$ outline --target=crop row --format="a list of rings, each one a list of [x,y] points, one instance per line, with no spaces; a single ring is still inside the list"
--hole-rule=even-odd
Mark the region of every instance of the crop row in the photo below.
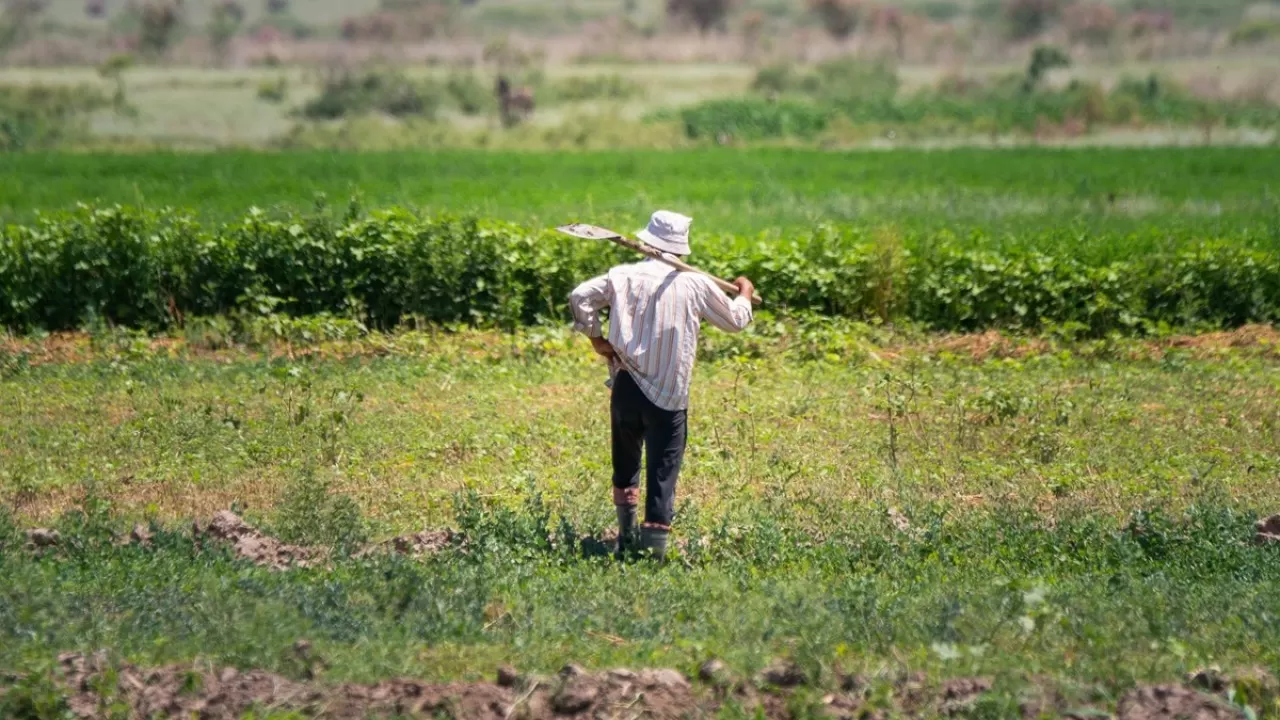
[[[567,320],[566,295],[576,283],[630,257],[618,248],[502,222],[445,216],[420,216],[397,208],[349,218],[299,215],[272,220],[256,208],[233,223],[203,225],[189,215],[111,206],[43,216],[32,224],[7,226],[0,235],[0,323],[16,331],[69,329],[100,321],[135,327],[164,328],[188,317],[236,312],[335,313],[387,328],[413,317],[430,322],[502,326]],[[1175,249],[1100,264],[1028,250],[986,250],[956,245],[942,236],[907,245],[895,231],[821,225],[807,233],[769,241],[727,236],[703,239],[695,262],[717,275],[754,277],[770,309],[859,318],[908,319],[942,330],[1033,329],[1049,324],[1070,324],[1085,332],[1142,331],[1155,325],[1218,326],[1280,321],[1280,254],[1209,239]]]

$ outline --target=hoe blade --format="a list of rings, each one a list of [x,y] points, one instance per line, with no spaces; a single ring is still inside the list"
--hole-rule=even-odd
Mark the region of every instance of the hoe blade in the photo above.
[[[577,223],[556,227],[557,231],[573,236],[585,239],[600,240],[607,240],[621,237],[618,233],[600,227],[587,224]]]

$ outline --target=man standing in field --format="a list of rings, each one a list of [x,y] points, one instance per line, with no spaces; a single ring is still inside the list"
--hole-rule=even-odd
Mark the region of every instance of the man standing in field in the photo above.
[[[688,399],[701,319],[727,332],[741,332],[752,320],[753,283],[743,276],[734,281],[739,294],[731,301],[708,276],[681,272],[655,259],[616,267],[580,285],[569,296],[576,329],[590,338],[595,351],[609,361],[612,378],[611,427],[614,502],[619,524],[618,557],[644,550],[657,557],[665,556],[673,518],[675,489],[686,445]],[[684,257],[690,254],[688,237],[692,218],[668,211],[655,211],[647,228],[636,234],[640,240],[670,255]],[[646,497],[644,521],[637,535],[637,522],[642,446],[646,452]],[[602,336],[600,310],[610,307],[608,340]]]

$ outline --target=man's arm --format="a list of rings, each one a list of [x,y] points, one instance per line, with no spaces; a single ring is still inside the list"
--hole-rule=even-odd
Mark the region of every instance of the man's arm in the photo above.
[[[703,317],[716,327],[727,332],[740,332],[748,326],[753,318],[753,311],[750,299],[754,293],[754,287],[750,280],[741,276],[734,283],[738,289],[738,296],[731,299],[709,280],[704,284],[704,304]]]
[[[603,337],[600,315],[600,310],[611,303],[610,288],[607,277],[603,275],[584,282],[570,293],[570,306],[574,319],[574,329],[590,338],[595,353],[611,359],[616,353],[609,342]]]
[[[574,330],[582,333],[591,338],[602,337],[600,310],[610,304],[608,279],[603,275],[587,281],[575,288],[570,295],[570,308],[574,318]]]

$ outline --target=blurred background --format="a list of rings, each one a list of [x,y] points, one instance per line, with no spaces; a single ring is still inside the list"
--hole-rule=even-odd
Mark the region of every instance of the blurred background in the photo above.
[[[781,144],[839,148],[912,145],[1276,143],[1280,108],[1280,3],[1252,0],[545,0],[3,0],[0,33],[0,149],[325,148],[477,147],[535,149]]]

